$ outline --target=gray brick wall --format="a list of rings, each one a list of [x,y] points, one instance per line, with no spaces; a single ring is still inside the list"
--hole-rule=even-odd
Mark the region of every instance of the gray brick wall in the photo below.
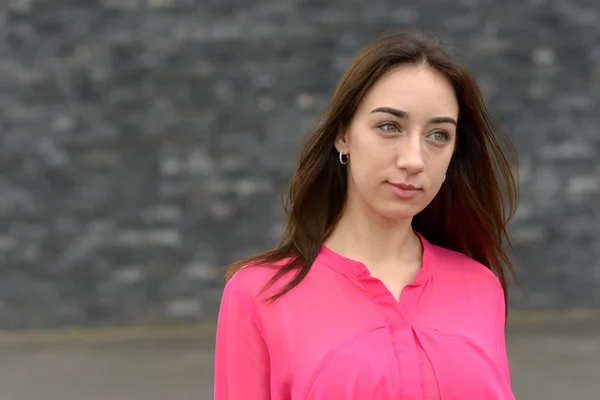
[[[392,1],[370,2],[343,0],[220,1],[216,0],[9,0],[0,4],[0,220],[0,328],[32,328],[82,324],[138,323],[165,319],[192,319],[215,315],[222,285],[218,266],[274,245],[282,225],[280,193],[293,170],[300,140],[330,96],[335,83],[355,52],[384,28],[409,25],[439,34],[479,77],[494,116],[515,141],[521,160],[522,199],[519,213],[510,231],[526,245],[518,245],[519,273],[527,294],[515,289],[511,301],[514,307],[600,306],[600,7],[596,0],[424,1]]]

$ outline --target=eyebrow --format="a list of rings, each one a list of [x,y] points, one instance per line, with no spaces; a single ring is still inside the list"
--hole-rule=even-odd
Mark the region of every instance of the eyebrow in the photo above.
[[[409,113],[403,110],[398,109],[390,107],[379,107],[374,109],[369,113],[387,113],[395,116],[401,119],[405,119],[409,117]],[[434,117],[429,120],[429,122],[438,124],[443,123],[450,123],[456,126],[458,122],[454,118],[450,117]]]

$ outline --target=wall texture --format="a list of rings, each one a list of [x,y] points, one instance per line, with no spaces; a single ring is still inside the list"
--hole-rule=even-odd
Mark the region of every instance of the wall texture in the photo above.
[[[510,229],[518,242],[519,274],[526,293],[515,287],[511,299],[513,307],[600,306],[600,8],[596,0],[424,1],[293,0],[263,1],[205,0],[9,0],[0,7],[0,328],[32,328],[84,324],[137,323],[165,319],[198,318],[215,315],[222,287],[220,266],[273,245],[281,229],[282,213],[280,195],[295,166],[299,142],[328,99],[339,76],[357,50],[386,27],[413,26],[439,34],[479,78],[494,116],[515,142],[520,155],[522,192],[520,211]]]

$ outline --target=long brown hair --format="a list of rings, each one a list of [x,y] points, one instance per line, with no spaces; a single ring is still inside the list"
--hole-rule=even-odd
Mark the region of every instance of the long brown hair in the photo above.
[[[290,183],[286,205],[287,225],[281,241],[275,249],[232,263],[227,269],[226,280],[242,267],[256,265],[272,266],[278,270],[264,288],[269,286],[289,272],[295,271],[294,277],[268,300],[275,300],[296,286],[308,273],[323,243],[331,233],[344,210],[347,192],[347,171],[340,163],[334,145],[334,140],[340,128],[349,124],[366,93],[380,77],[393,68],[413,64],[424,65],[444,75],[452,83],[459,105],[459,114],[456,149],[448,169],[446,181],[433,201],[412,220],[413,228],[432,243],[467,255],[491,269],[498,277],[503,287],[506,301],[507,285],[507,272],[515,275],[504,245],[511,243],[505,227],[516,211],[517,201],[517,187],[507,155],[516,155],[507,137],[495,126],[486,109],[480,89],[474,77],[448,54],[436,39],[417,32],[392,30],[384,33],[360,51],[342,77],[321,123],[310,136],[303,149],[296,172]]]

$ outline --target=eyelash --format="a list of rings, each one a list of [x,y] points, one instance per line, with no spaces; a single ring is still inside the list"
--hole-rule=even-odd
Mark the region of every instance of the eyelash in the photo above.
[[[388,126],[392,126],[393,127],[399,131],[400,131],[400,127],[395,123],[386,122],[379,125],[377,127],[387,133],[392,132],[394,131],[385,130],[384,127]]]
[[[377,127],[386,133],[393,133],[396,131],[385,130],[384,127],[389,126],[391,126],[395,128],[398,132],[401,131],[400,127],[395,123],[388,122],[378,125]],[[444,135],[444,137],[443,141],[448,141],[450,137],[450,136],[447,132],[442,130],[438,130],[433,132],[432,135],[435,134],[439,134],[437,133]]]

